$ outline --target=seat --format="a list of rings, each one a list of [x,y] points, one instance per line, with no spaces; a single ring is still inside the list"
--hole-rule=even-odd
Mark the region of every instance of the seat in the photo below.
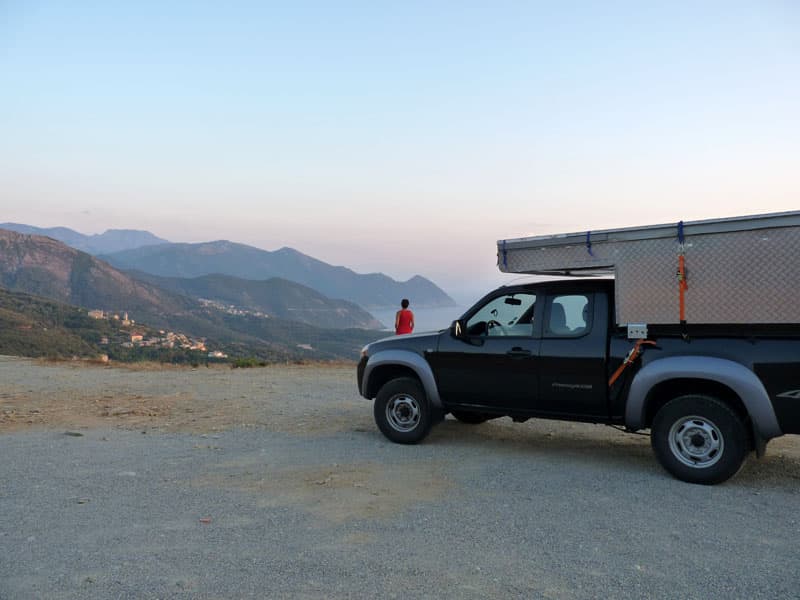
[[[567,335],[572,333],[572,330],[566,325],[566,315],[563,305],[559,303],[553,303],[551,306],[548,328],[549,332],[558,335]]]

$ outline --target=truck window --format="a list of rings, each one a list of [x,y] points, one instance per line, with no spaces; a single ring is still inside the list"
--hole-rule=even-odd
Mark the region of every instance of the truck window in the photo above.
[[[509,293],[491,299],[480,308],[466,323],[466,331],[468,335],[495,336],[524,336],[529,337],[533,335],[533,330],[536,296],[530,293]]]
[[[546,337],[578,337],[587,333],[590,328],[591,307],[590,296],[584,294],[554,295],[550,301],[550,306],[545,331]]]

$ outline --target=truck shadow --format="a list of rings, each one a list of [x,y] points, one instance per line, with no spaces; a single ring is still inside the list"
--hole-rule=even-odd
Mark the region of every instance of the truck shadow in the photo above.
[[[494,455],[532,453],[578,461],[605,467],[620,467],[629,471],[634,469],[644,474],[660,473],[669,478],[652,453],[649,436],[627,433],[602,425],[542,420],[534,420],[516,425],[508,419],[500,419],[479,425],[467,425],[449,418],[434,428],[425,444],[454,445],[465,452],[489,452]],[[742,487],[784,489],[796,494],[800,480],[800,436],[788,436],[771,442],[764,457],[759,459],[751,452],[739,473],[725,484]]]

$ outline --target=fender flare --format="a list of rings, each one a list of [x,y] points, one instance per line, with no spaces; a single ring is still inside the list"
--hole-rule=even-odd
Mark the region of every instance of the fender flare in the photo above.
[[[386,365],[397,365],[406,367],[412,370],[421,381],[427,397],[433,406],[442,409],[442,404],[432,369],[426,360],[417,353],[405,350],[383,350],[369,357],[365,369],[362,384],[361,395],[367,397],[371,373],[375,368]]]
[[[765,441],[784,434],[780,428],[769,396],[761,381],[752,370],[741,364],[730,360],[705,356],[673,356],[656,360],[646,365],[635,375],[628,394],[625,416],[626,426],[633,430],[645,428],[646,403],[647,397],[652,388],[660,383],[672,379],[698,379],[717,382],[731,388],[739,397],[745,406],[752,421],[755,435]]]

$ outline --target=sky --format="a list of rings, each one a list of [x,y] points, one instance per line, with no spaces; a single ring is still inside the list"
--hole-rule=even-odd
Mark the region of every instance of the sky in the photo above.
[[[800,209],[800,3],[795,1],[559,2],[346,2],[109,2],[0,0],[0,220],[46,227],[65,226],[90,235],[111,228],[144,229],[176,243],[226,239],[272,250],[288,245],[323,261],[364,273],[379,271],[401,280],[421,273],[460,300],[508,280],[495,266],[498,239]]]

